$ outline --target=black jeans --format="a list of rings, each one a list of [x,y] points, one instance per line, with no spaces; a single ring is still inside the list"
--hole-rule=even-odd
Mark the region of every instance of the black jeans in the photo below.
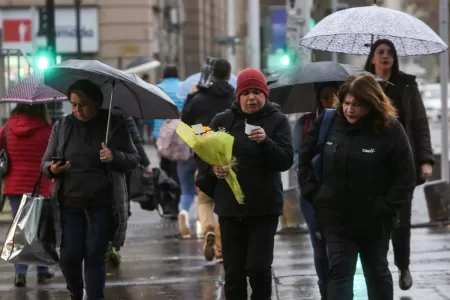
[[[272,269],[274,246],[274,238],[278,224],[279,215],[268,215],[270,216],[252,217],[219,217],[220,229],[222,244],[222,251],[225,274],[225,298],[228,300],[247,300],[247,276],[248,276],[252,291],[251,300],[270,300],[272,293]]]
[[[398,226],[394,227],[391,237],[392,239],[393,248],[395,265],[401,270],[409,268],[410,262],[410,256],[411,248],[410,250],[411,234],[411,220],[412,204],[413,203],[409,202],[401,208],[398,218]]]
[[[387,255],[389,248],[390,235],[386,234],[377,236],[370,236],[358,238],[350,238],[338,235],[326,230],[326,238],[330,265],[330,269],[327,300],[353,300],[353,282],[357,261],[359,253],[366,282],[369,300],[393,300],[393,280],[388,265]]]
[[[84,271],[87,296],[89,300],[103,300],[106,277],[105,256],[114,226],[112,212],[111,208],[100,208],[78,209],[73,209],[63,208],[61,212],[62,234],[62,243],[60,251],[60,266],[67,284],[68,289],[75,299],[82,299],[84,286],[83,281],[82,265],[84,260]]]

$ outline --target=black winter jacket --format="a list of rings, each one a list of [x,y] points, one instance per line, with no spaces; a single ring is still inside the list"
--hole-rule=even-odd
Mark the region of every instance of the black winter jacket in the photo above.
[[[281,179],[281,172],[289,169],[293,162],[293,152],[291,138],[291,129],[286,115],[281,112],[278,105],[268,102],[262,110],[257,113],[250,115],[244,114],[241,110],[238,101],[233,103],[232,108],[216,115],[210,125],[213,130],[220,128],[229,128],[229,133],[235,137],[233,148],[233,154],[238,163],[236,173],[245,198],[245,205],[238,204],[231,190],[225,180],[219,178],[214,192],[215,208],[215,213],[221,216],[228,216],[232,217],[274,215],[281,214],[283,205],[283,189]],[[245,122],[247,118],[247,123],[264,128],[266,135],[266,139],[259,143],[251,141],[245,133]]]
[[[420,92],[419,91],[415,76],[400,71],[389,79],[390,83],[385,85],[385,92],[389,97],[398,111],[399,115],[399,119],[403,126],[408,136],[413,151],[416,170],[416,184],[422,184],[425,182],[421,177],[421,170],[420,166],[425,163],[434,164],[429,125],[427,116]]]
[[[379,234],[392,225],[392,221],[402,205],[412,200],[412,196],[416,181],[413,156],[407,135],[399,121],[395,120],[386,134],[382,135],[373,134],[371,121],[368,116],[352,126],[343,116],[337,114],[323,148],[323,159],[321,184],[317,182],[312,172],[311,160],[317,152],[316,145],[323,115],[314,121],[300,149],[298,178],[303,198],[312,200],[320,221],[324,228],[340,234],[358,235]]]
[[[181,120],[185,123],[190,126],[197,124],[208,125],[215,115],[230,108],[232,103],[236,100],[235,91],[233,87],[226,81],[218,81],[213,83],[209,88],[199,88],[199,92],[188,97],[183,108],[181,116]]]

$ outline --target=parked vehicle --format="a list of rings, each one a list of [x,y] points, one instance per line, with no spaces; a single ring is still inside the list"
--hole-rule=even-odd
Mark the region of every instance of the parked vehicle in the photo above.
[[[441,85],[438,83],[431,84],[421,85],[421,91],[422,97],[428,118],[433,121],[439,121],[441,118],[441,114],[442,110],[441,105]],[[450,83],[448,86],[449,93],[448,94],[448,100],[450,104]],[[450,117],[450,106],[448,112]]]

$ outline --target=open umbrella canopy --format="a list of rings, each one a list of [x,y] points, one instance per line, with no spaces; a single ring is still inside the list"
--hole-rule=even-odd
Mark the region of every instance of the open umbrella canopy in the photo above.
[[[442,39],[425,23],[413,16],[403,12],[373,5],[346,9],[334,13],[326,17],[318,23],[300,40],[300,45],[312,49],[349,54],[365,55],[369,54],[371,45],[378,39],[387,39],[393,42],[399,56],[406,56],[434,54],[444,52],[448,47]]]
[[[292,68],[274,73],[269,76],[267,81],[270,89],[269,97],[270,101],[280,104],[283,112],[287,114],[291,113],[310,112],[316,110],[316,84],[330,82],[342,83],[352,75],[365,73],[372,74],[360,68],[351,65],[338,63],[331,61],[324,61],[322,62],[314,62],[303,65],[305,66]],[[377,77],[378,82],[383,80]]]
[[[70,85],[78,80],[87,79],[92,81],[101,87],[104,95],[103,108],[108,109],[112,107],[120,108],[127,115],[139,118],[146,119],[158,118],[165,119],[179,118],[178,108],[164,91],[157,87],[144,81],[134,74],[127,74],[123,72],[95,60],[69,60],[47,69],[44,74],[44,78],[45,84],[61,92],[66,93]]]
[[[191,91],[196,84],[200,81],[201,74],[200,72],[191,75],[184,80],[180,85],[177,91],[177,96],[182,99],[185,99]],[[237,85],[237,76],[233,74],[231,74],[229,82],[235,89]]]
[[[8,91],[8,92],[0,101],[4,103],[9,102],[16,103],[31,104],[40,104],[50,102],[57,100],[67,100],[67,96],[64,94],[44,84],[44,78],[43,74],[36,73],[30,75],[19,82]]]

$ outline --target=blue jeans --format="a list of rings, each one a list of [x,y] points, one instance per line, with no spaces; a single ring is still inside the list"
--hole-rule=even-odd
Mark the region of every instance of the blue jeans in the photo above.
[[[189,210],[195,198],[196,192],[195,180],[196,162],[194,157],[192,157],[186,161],[177,162],[177,173],[180,183],[181,190],[180,205],[180,210],[190,211]]]
[[[112,209],[103,207],[95,207],[86,209],[75,209],[63,208],[61,212],[62,238],[62,243],[60,251],[60,266],[66,281],[68,290],[76,297],[82,297],[84,284],[83,283],[82,265],[84,260],[84,275],[88,300],[103,300],[106,277],[105,256],[114,228]]]
[[[10,202],[12,213],[13,219],[16,215],[21,202],[22,196],[15,195],[13,196],[8,196],[8,198]],[[28,270],[28,265],[22,264],[15,264],[15,273],[18,274],[27,274]],[[38,274],[47,274],[50,272],[49,271],[48,267],[42,266],[38,266],[37,265],[36,270]]]
[[[311,241],[314,253],[314,262],[316,271],[318,278],[318,283],[321,293],[326,293],[328,281],[329,281],[329,263],[327,251],[326,243],[323,230],[318,225],[318,221],[316,217],[314,208],[310,201],[300,198],[300,205],[301,211],[309,230],[310,236]]]

